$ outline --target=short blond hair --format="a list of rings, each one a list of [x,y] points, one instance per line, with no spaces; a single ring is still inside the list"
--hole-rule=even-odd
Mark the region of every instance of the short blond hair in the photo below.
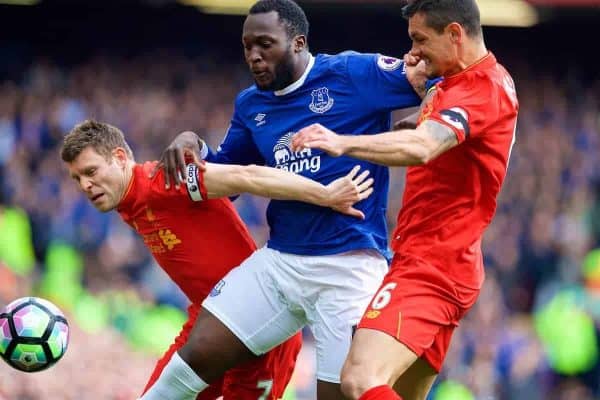
[[[61,157],[64,162],[73,162],[85,148],[92,147],[96,152],[109,160],[113,150],[120,146],[125,149],[128,157],[132,159],[134,158],[130,147],[126,141],[124,135],[121,130],[109,124],[98,122],[94,120],[87,120],[75,126],[64,138],[61,153]]]

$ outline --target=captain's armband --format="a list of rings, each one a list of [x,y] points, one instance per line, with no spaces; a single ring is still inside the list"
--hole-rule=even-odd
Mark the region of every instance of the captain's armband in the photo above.
[[[197,202],[202,201],[207,199],[207,194],[203,179],[199,174],[198,165],[191,163],[186,166],[186,185],[187,191],[189,196],[192,201]]]

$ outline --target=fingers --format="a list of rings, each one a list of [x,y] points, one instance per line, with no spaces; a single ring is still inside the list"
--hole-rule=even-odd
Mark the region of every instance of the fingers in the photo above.
[[[393,125],[394,130],[412,129],[416,129],[416,122],[411,121],[406,119],[402,119],[394,123],[394,127]]]
[[[369,179],[363,182],[357,186],[358,192],[360,194],[361,194],[366,191],[373,186],[374,180],[373,178],[369,178]],[[369,196],[367,196],[362,198],[361,199],[361,200],[367,197]]]
[[[300,151],[305,148],[310,147],[308,142],[309,142],[318,138],[322,135],[321,128],[323,127],[319,124],[313,124],[302,129],[295,134],[292,139],[292,151]]]
[[[346,176],[352,180],[353,180],[360,169],[361,167],[360,165],[356,165]]]
[[[359,201],[363,200],[369,197],[374,191],[373,187],[372,186],[367,189],[363,191],[360,192],[359,197],[360,200]]]
[[[370,173],[370,171],[368,170],[364,170],[359,176],[354,179],[353,178],[353,183],[357,185],[360,185],[367,177]]]
[[[164,176],[165,180],[165,188],[168,190],[170,187],[170,176],[168,172],[167,173],[168,169],[166,165],[164,165],[165,172]]]
[[[414,66],[420,61],[420,57],[417,56],[412,54],[412,52],[408,52],[410,53],[405,54],[403,58],[404,62],[409,66]]]
[[[348,209],[344,210],[344,213],[350,216],[358,218],[362,220],[366,219],[365,218],[365,216],[363,212],[353,207],[349,207]]]
[[[302,148],[303,142],[302,136],[301,134],[302,130],[292,136],[291,145],[292,151],[298,151]]]
[[[177,184],[177,164],[176,155],[173,149],[168,149],[165,156],[165,188],[168,189],[170,188],[171,180],[172,178],[173,183]]]
[[[309,132],[303,132],[301,131],[295,135],[292,140],[292,150],[296,152],[297,152],[309,147],[308,142],[312,139],[314,139],[314,136]]]
[[[330,147],[326,141],[318,139],[314,139],[316,140],[310,140],[306,141],[300,149],[299,151],[305,148],[316,149],[320,149],[327,152],[331,150]]]
[[[179,147],[175,149],[175,159],[176,167],[175,188],[179,190],[179,185],[183,183],[184,181],[183,175],[186,170],[185,155],[185,149]]]
[[[206,171],[206,163],[198,157],[197,153],[193,152],[191,154],[193,161],[193,162],[197,167],[199,171],[204,172]]]

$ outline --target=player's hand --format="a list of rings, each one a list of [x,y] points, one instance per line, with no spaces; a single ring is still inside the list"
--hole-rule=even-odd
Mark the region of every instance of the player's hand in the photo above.
[[[410,129],[416,129],[417,125],[417,121],[419,114],[418,112],[413,114],[409,115],[402,119],[397,121],[393,124],[393,129],[395,130]]]
[[[374,178],[367,178],[369,174],[369,170],[365,170],[359,175],[360,166],[355,166],[350,173],[345,176],[332,181],[326,188],[328,192],[329,202],[329,207],[341,213],[362,219],[366,218],[363,212],[353,207],[354,204],[369,197],[373,192],[373,188]]]
[[[179,134],[163,152],[159,162],[150,174],[150,178],[153,178],[162,167],[165,171],[165,189],[170,189],[171,179],[178,190],[180,184],[185,183],[186,157],[191,157],[193,161],[200,169],[204,170],[205,168],[197,157],[200,152],[200,146],[201,140],[194,132],[186,131]]]
[[[428,78],[426,72],[426,67],[425,62],[418,57],[408,53],[404,55],[404,61],[406,68],[406,75],[408,80],[415,91],[423,100],[426,94],[426,83]]]
[[[305,148],[313,148],[320,149],[335,157],[342,155],[345,151],[343,136],[339,135],[319,124],[313,124],[302,129],[292,137],[292,150],[297,152],[302,150]]]

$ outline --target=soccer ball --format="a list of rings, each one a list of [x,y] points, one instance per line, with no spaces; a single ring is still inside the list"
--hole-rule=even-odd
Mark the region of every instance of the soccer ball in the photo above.
[[[16,300],[6,306],[4,310],[0,310],[0,355],[10,366],[25,372],[36,372],[48,368],[57,362],[64,354],[67,348],[69,337],[69,330],[68,323],[63,314],[55,305],[46,300],[35,297],[25,297]]]

